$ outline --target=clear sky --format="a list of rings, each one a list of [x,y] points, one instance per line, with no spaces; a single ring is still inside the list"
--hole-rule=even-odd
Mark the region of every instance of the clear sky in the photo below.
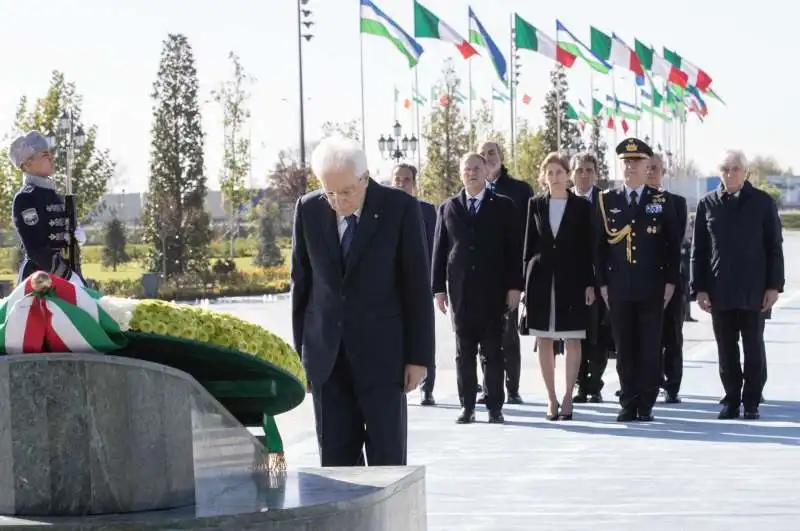
[[[63,70],[84,97],[84,119],[99,126],[99,144],[110,149],[121,167],[114,188],[145,189],[150,149],[151,87],[156,75],[162,41],[170,31],[186,33],[194,50],[200,80],[206,142],[206,166],[211,186],[215,188],[222,154],[221,112],[209,93],[230,75],[229,50],[238,53],[244,66],[257,80],[252,88],[253,181],[261,186],[278,150],[298,146],[296,2],[289,0],[141,0],[130,2],[106,0],[41,0],[36,3],[0,0],[0,112],[0,132],[9,133],[16,103],[21,95],[42,96],[53,68]],[[651,2],[572,0],[568,2],[520,0],[426,0],[422,3],[466,37],[467,8],[470,4],[507,57],[509,47],[510,15],[515,12],[554,38],[556,17],[588,44],[590,24],[632,42],[634,36],[659,48],[664,44],[711,74],[714,89],[726,100],[726,108],[709,100],[710,113],[703,124],[692,118],[686,134],[687,156],[710,173],[725,148],[739,148],[750,154],[772,155],[784,166],[800,167],[795,131],[800,113],[795,105],[798,78],[791,63],[798,57],[794,4],[775,0],[715,2],[707,0],[672,0],[664,9]],[[315,37],[305,48],[306,127],[308,140],[319,136],[322,122],[360,118],[361,110],[359,0],[309,0]],[[371,169],[384,173],[388,165],[377,152],[377,137],[390,132],[394,117],[393,90],[396,85],[408,97],[413,79],[404,58],[386,40],[364,35],[366,137]],[[538,125],[542,120],[541,107],[552,63],[531,52],[522,52],[523,71],[518,95],[529,94],[533,103],[519,106],[519,115]],[[459,73],[467,78],[467,67],[453,46],[443,42],[423,40],[424,52],[418,69],[420,91],[428,96],[446,57],[455,57]],[[375,4],[413,34],[413,0],[377,0]],[[479,96],[490,97],[492,84],[498,85],[486,55],[473,59],[473,85]],[[590,98],[589,68],[580,64],[569,73],[572,100]],[[613,85],[620,99],[633,100],[632,81],[616,78]],[[594,76],[591,84],[603,96],[612,90],[610,79]],[[508,106],[496,104],[498,130],[507,128]],[[407,133],[412,126],[411,113],[400,108],[398,115]],[[651,133],[648,118],[639,127],[639,137]],[[655,136],[663,142],[664,129],[658,125]]]

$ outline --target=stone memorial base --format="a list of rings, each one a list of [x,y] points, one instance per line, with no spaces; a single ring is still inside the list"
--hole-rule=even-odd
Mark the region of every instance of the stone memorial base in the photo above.
[[[0,529],[96,530],[213,529],[302,531],[414,531],[426,529],[424,467],[302,469],[281,474],[265,472],[266,453],[262,445],[189,375],[161,365],[113,356],[82,354],[41,354],[0,357],[0,515]]]

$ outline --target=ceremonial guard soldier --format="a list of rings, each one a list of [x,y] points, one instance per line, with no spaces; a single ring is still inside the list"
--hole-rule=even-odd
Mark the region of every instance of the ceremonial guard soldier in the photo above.
[[[598,198],[598,222],[596,226],[596,269],[602,296],[608,306],[612,331],[617,353],[617,368],[621,389],[620,401],[622,408],[617,418],[620,422],[653,421],[652,410],[658,396],[661,378],[661,345],[664,308],[673,295],[678,281],[680,257],[680,225],[673,205],[667,195],[645,184],[652,150],[647,144],[636,138],[629,138],[617,145],[616,152],[624,167],[624,186],[605,191]]]
[[[52,156],[47,139],[34,130],[15,139],[9,147],[9,158],[13,165],[23,171],[23,186],[16,194],[13,200],[12,213],[14,225],[19,235],[24,253],[23,263],[20,267],[18,282],[22,281],[37,270],[43,270],[69,280],[74,283],[84,284],[79,275],[71,270],[63,252],[68,244],[67,222],[64,199],[55,192],[54,183],[50,177],[54,169]]]

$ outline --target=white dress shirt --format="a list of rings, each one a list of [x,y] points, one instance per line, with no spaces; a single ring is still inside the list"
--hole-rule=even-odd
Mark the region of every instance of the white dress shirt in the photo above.
[[[486,188],[483,188],[479,193],[472,197],[465,189],[465,194],[467,202],[466,204],[468,211],[470,204],[470,199],[476,199],[475,204],[475,209],[477,213],[479,211],[485,195]]]
[[[630,196],[631,192],[635,191],[637,195],[636,196],[636,200],[637,204],[640,204],[644,190],[645,186],[642,185],[634,189],[632,189],[625,185],[624,188],[627,202],[630,204]]]

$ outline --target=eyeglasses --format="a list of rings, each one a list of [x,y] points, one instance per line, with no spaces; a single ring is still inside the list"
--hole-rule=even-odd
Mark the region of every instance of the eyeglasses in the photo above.
[[[328,201],[334,201],[338,199],[346,200],[351,198],[355,196],[361,183],[365,180],[365,176],[363,176],[358,179],[356,183],[337,191],[332,191],[324,190],[324,194]]]

